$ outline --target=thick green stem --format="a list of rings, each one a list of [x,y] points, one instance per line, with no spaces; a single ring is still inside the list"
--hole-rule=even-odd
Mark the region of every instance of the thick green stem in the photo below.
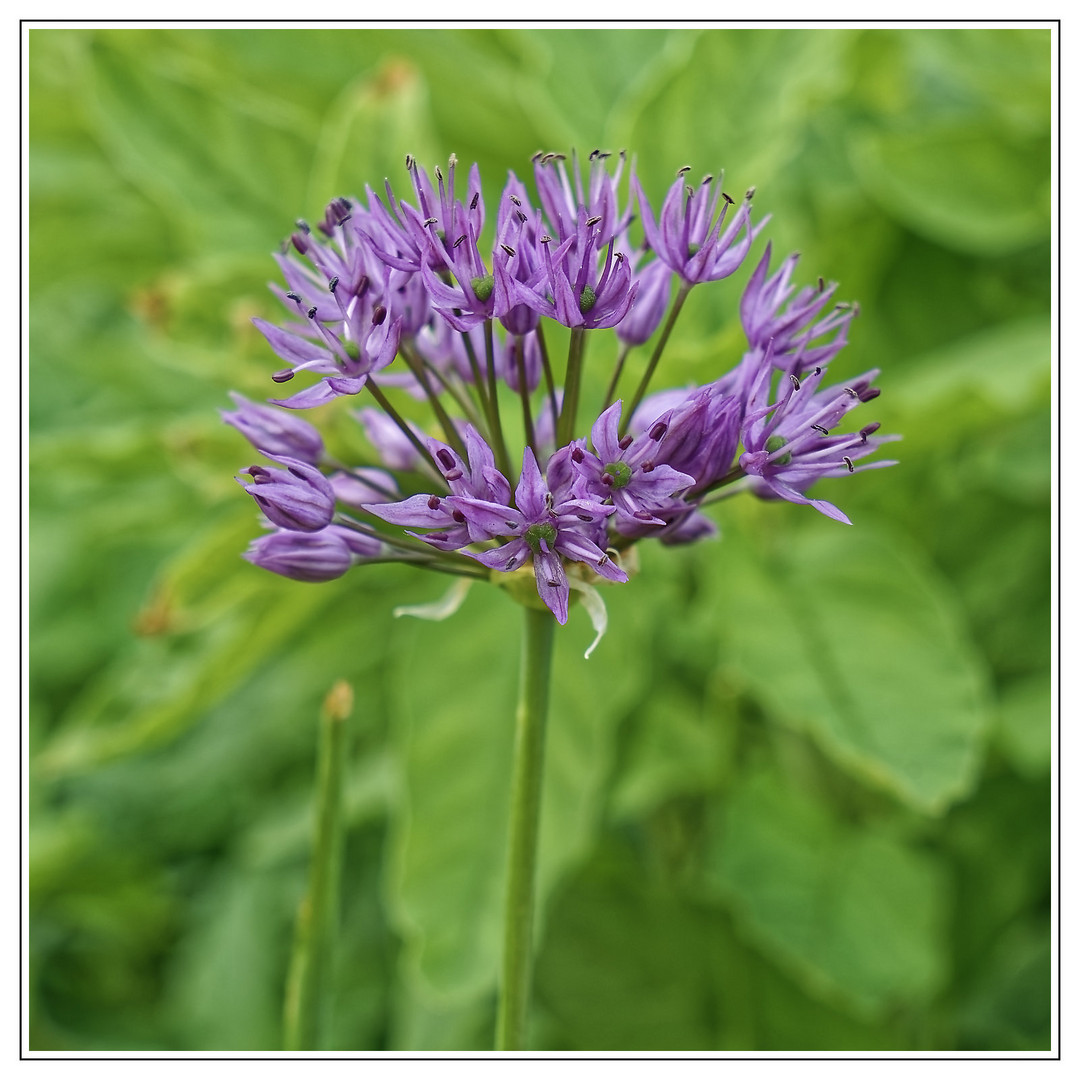
[[[512,781],[503,957],[495,1042],[495,1050],[524,1050],[532,972],[532,934],[545,732],[549,692],[554,619],[550,612],[526,608]]]
[[[287,979],[284,1012],[283,1049],[288,1050],[318,1050],[325,1006],[327,977],[337,931],[342,851],[342,779],[344,768],[345,722],[352,708],[352,689],[347,683],[338,682],[327,695],[320,718],[316,786],[316,820],[308,889],[298,912],[293,950]]]
[[[623,411],[619,434],[624,434],[634,413],[640,404],[644,396],[678,316],[693,285],[684,282],[678,292],[659,339],[650,358],[647,368],[640,382],[629,407]]]
[[[556,448],[567,445],[573,437],[580,394],[580,386],[583,368],[585,330],[582,326],[571,329],[563,400],[556,430]]]

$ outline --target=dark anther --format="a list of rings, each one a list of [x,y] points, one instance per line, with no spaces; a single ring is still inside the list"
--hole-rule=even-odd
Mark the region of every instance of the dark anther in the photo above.
[[[430,226],[438,222],[438,217],[429,217],[422,223],[424,227]]]
[[[820,367],[815,367],[814,371],[814,375],[819,377],[822,373],[822,368]]]
[[[355,294],[357,298],[363,297],[366,293],[370,284],[370,280],[366,274],[361,276],[357,283],[355,290]]]
[[[603,473],[600,478],[601,483],[610,488],[614,483],[615,477],[609,473]]]
[[[850,387],[844,387],[844,392],[850,395],[853,399],[858,399],[859,395],[857,391]]]
[[[516,564],[516,558],[512,557],[507,561],[506,566],[506,570],[511,571]]]
[[[506,521],[504,523],[510,531],[516,530],[519,526],[514,522]]]
[[[598,223],[602,220],[602,216],[598,215],[597,216],[593,216],[587,219],[585,223],[588,228]]]
[[[302,218],[298,218],[295,223],[298,228],[305,234],[310,234],[311,229],[308,223]]]
[[[605,160],[611,156],[611,152],[605,151],[596,151],[597,160]]]
[[[798,391],[801,387],[801,382],[795,374],[789,374],[789,378],[792,384],[795,391]]]
[[[511,193],[508,197],[512,203],[516,206],[520,207],[522,204],[520,198],[515,195]]]
[[[552,241],[552,237],[546,234],[539,238],[541,243],[548,244]]]
[[[541,155],[541,163],[546,164],[550,163],[550,161],[554,159],[555,155],[552,153],[548,152]]]
[[[455,462],[453,454],[448,450],[444,448],[436,451],[436,458],[443,468],[448,470],[455,468]]]
[[[461,478],[463,474],[461,469],[455,468],[448,470],[445,474],[445,478],[448,482],[455,481]]]
[[[434,168],[434,172],[437,180],[441,182],[443,179],[443,175],[439,166],[437,164]]]
[[[284,383],[289,381],[294,377],[295,373],[292,369],[283,369],[272,374],[271,378],[276,383]]]
[[[714,178],[712,174],[706,174],[701,181],[701,186],[705,186],[711,183]]]
[[[686,185],[685,190],[686,195],[688,199],[692,199],[695,193],[692,185]]]
[[[826,436],[829,434],[828,429],[820,425],[812,424],[812,429],[820,433],[821,435]]]
[[[579,447],[575,447],[571,452],[571,458],[574,463],[579,464],[584,460],[584,451]]]
[[[616,261],[620,262],[625,259],[625,255],[621,252],[615,252],[613,257]]]
[[[735,200],[731,196],[725,192],[721,193],[723,199],[730,205],[733,205]]]
[[[373,310],[371,322],[373,326],[379,326],[384,322],[387,316],[387,310],[385,306],[381,305],[377,305]]]
[[[880,423],[875,422],[867,426],[860,430],[859,434],[863,443],[865,444],[869,435],[871,435],[880,428]]]
[[[656,467],[654,462],[650,461],[647,461],[640,466],[640,472],[647,474],[652,472]]]
[[[467,235],[463,234],[454,242],[452,246],[456,249],[459,246],[467,239]]]
[[[601,151],[597,148],[592,151],[589,155],[589,160],[593,161],[600,155]]]
[[[555,153],[551,155],[552,159],[560,161],[566,161],[566,155],[562,153]]]
[[[302,302],[302,298],[299,294],[289,291],[291,292],[286,293],[286,297],[290,300],[298,304]]]
[[[545,512],[553,513],[554,509],[554,496],[549,492],[547,492],[544,497]]]
[[[818,281],[817,289],[819,293],[824,291],[825,285],[824,278],[819,276]]]
[[[432,510],[438,510],[441,504],[441,499],[437,496],[433,495],[428,498],[427,503],[428,508]]]
[[[464,523],[466,519],[464,514],[459,510],[456,509],[452,511],[452,516],[455,521],[460,524]]]
[[[516,254],[515,248],[505,244],[500,244],[501,249],[510,257],[514,257]]]
[[[480,196],[480,192],[476,192],[471,199],[469,209],[474,210],[477,208]]]
[[[610,558],[606,553],[598,559],[597,564],[598,568],[605,566],[610,560]]]
[[[339,276],[333,276],[328,283],[328,288],[331,293],[334,293],[339,282]]]
[[[633,435],[627,434],[620,440],[618,445],[621,450],[627,449],[633,443]]]
[[[528,221],[528,217],[522,210],[516,210],[515,213],[519,223],[523,224]]]
[[[415,160],[412,155],[407,153],[405,157],[405,165],[406,169],[411,171],[415,164]]]
[[[646,521],[651,521],[653,516],[648,510],[638,510],[633,513],[633,516],[639,520]]]
[[[303,255],[307,253],[310,248],[310,244],[302,234],[297,233],[293,233],[290,238],[293,245],[299,254]]]
[[[544,156],[542,151],[537,151],[531,156],[530,161],[535,164],[539,160]]]
[[[656,441],[660,441],[663,437],[667,430],[667,424],[662,422],[661,422],[654,425],[650,432],[650,438]]]
[[[314,319],[316,315],[317,311],[317,306],[312,306],[307,309],[307,317],[310,319]]]
[[[559,581],[548,579],[547,583],[549,587],[555,588],[559,586]]]
[[[593,515],[588,514],[584,513],[579,513],[576,515],[578,519],[584,522],[590,523],[595,520]]]
[[[689,165],[687,165],[678,170],[677,176],[681,177],[688,173],[693,168]]]
[[[842,460],[843,460],[847,467],[849,473],[854,473],[854,466],[850,457],[844,456]]]
[[[749,201],[753,199],[756,193],[756,187],[752,186],[746,190],[745,198]]]
[[[881,390],[875,387],[869,387],[865,389],[858,395],[861,402],[866,403],[880,396]]]

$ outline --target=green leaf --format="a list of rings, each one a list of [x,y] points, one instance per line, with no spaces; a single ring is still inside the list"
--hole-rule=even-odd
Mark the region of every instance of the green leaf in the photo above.
[[[724,657],[733,679],[743,681],[775,720],[807,733],[843,768],[928,813],[936,813],[969,789],[975,779],[987,717],[985,673],[968,640],[962,616],[946,583],[913,559],[862,528],[815,523],[772,552],[751,548],[744,536],[726,535],[724,564],[707,601],[723,614]]]
[[[1048,672],[1027,678],[1009,686],[1000,698],[995,735],[997,744],[1013,766],[1024,776],[1034,779],[1046,774],[1051,765],[1052,747],[1051,712],[1051,680]]]
[[[966,123],[908,132],[869,130],[852,142],[852,162],[869,193],[890,213],[910,229],[946,247],[977,255],[1002,256],[1049,239],[1050,181],[1050,136],[1023,141],[1011,140],[998,129]]]
[[[944,951],[945,881],[932,858],[869,829],[856,830],[833,819],[823,804],[811,800],[775,776],[760,772],[744,781],[733,792],[714,842],[709,865],[716,885],[727,898],[746,935],[796,975],[809,991],[820,997],[845,1002],[859,1014],[875,1019],[896,1006],[926,1002],[945,982]]]
[[[1020,319],[993,327],[938,350],[913,362],[895,391],[897,402],[910,409],[922,410],[939,405],[945,405],[973,392],[1007,413],[1021,412],[1042,398],[1049,383],[1051,368],[1051,324],[1048,316]]]

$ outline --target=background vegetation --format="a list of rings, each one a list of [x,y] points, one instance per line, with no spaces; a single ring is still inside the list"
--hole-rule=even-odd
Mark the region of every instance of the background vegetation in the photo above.
[[[402,568],[375,568],[320,587],[282,581],[239,560],[258,525],[232,476],[253,454],[216,416],[231,387],[264,398],[276,362],[248,319],[272,311],[270,256],[299,214],[314,219],[330,196],[405,178],[402,158],[479,160],[491,202],[509,167],[528,179],[534,150],[627,146],[657,199],[681,165],[726,173],[730,191],[755,184],[777,250],[801,250],[803,283],[823,274],[863,308],[835,374],[883,369],[873,417],[903,436],[899,467],[821,489],[855,520],[850,530],[800,507],[736,499],[717,508],[724,539],[690,549],[643,549],[640,577],[607,593],[612,629],[590,662],[581,655],[591,635],[579,611],[559,637],[542,844],[542,918],[533,1045],[566,1050],[1029,1050],[1050,1044],[1049,32],[972,30],[36,30],[31,32],[31,1036],[34,1049],[276,1049],[289,942],[308,857],[318,703],[339,676],[357,688],[347,775],[347,862],[330,1049],[484,1049],[490,1046],[519,612],[498,590],[476,588],[451,624],[394,621],[393,606],[436,599],[445,584]],[[664,360],[663,384],[708,381],[740,355],[737,307],[740,276],[693,295]],[[325,413],[335,447],[363,448],[346,402]]]

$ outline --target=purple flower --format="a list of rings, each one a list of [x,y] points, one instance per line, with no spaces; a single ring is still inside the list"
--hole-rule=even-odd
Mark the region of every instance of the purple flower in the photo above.
[[[617,526],[666,525],[668,520],[658,514],[669,507],[675,495],[693,486],[696,478],[658,460],[662,444],[648,436],[639,440],[628,434],[621,439],[618,434],[623,402],[617,401],[602,413],[593,426],[591,434],[595,455],[576,447],[570,451],[570,459],[587,481],[589,491],[598,499],[610,498],[615,508]]]
[[[331,484],[316,467],[300,460],[282,456],[272,456],[284,465],[286,469],[270,469],[256,464],[240,471],[251,476],[250,484],[237,479],[271,522],[285,529],[309,532],[321,530],[329,524],[333,518],[335,497]]]
[[[314,583],[332,580],[343,576],[351,566],[365,558],[379,557],[384,547],[378,540],[339,526],[331,525],[317,532],[298,532],[286,529],[261,536],[252,542],[244,556],[249,562],[278,574],[295,580]]]
[[[817,287],[805,287],[792,298],[793,286],[789,283],[799,256],[795,254],[788,257],[772,277],[767,276],[772,249],[770,243],[747,284],[740,305],[740,318],[751,349],[764,350],[770,347],[774,366],[788,369],[787,353],[797,352],[800,358],[794,373],[798,375],[814,367],[827,364],[846,343],[847,327],[858,310],[856,305],[836,305],[833,311],[814,325],[815,321],[828,304],[836,289],[836,283],[827,286],[820,278]],[[821,339],[835,331],[835,337],[827,341]]]
[[[591,221],[598,226],[598,248],[608,244],[612,238],[624,232],[630,220],[630,206],[621,215],[618,208],[617,188],[625,163],[625,152],[620,152],[613,177],[607,171],[607,163],[610,153],[595,150],[589,155],[590,169],[588,188],[586,192],[576,153],[572,155],[572,178],[567,172],[564,154],[536,154],[533,159],[535,180],[546,219],[560,241],[575,237],[582,222]]]
[[[508,536],[512,539],[496,548],[478,553],[464,552],[491,569],[506,573],[520,567],[531,557],[539,596],[562,625],[568,620],[569,590],[563,559],[584,563],[596,573],[612,581],[627,582],[627,575],[593,539],[596,522],[614,513],[615,508],[590,499],[570,499],[556,501],[538,467],[531,449],[526,447],[519,482],[515,492],[516,508],[502,503],[471,498],[451,497],[446,501],[462,514],[471,526],[492,536]]]
[[[300,418],[268,405],[259,405],[250,401],[237,392],[230,392],[230,396],[237,407],[235,412],[221,411],[222,419],[242,433],[255,448],[269,456],[282,455],[317,465],[325,452],[323,441],[317,429]]]
[[[563,241],[551,252],[553,241],[549,236],[541,236],[542,267],[524,284],[514,279],[509,280],[510,294],[514,301],[525,304],[537,313],[554,319],[567,327],[593,329],[613,327],[626,315],[637,293],[637,283],[631,284],[631,272],[625,255],[613,251],[614,241],[609,242],[603,268],[598,275],[596,251],[599,232],[596,224],[589,225],[591,219],[579,221],[577,235]]]
[[[735,201],[714,186],[712,176],[705,176],[697,190],[683,180],[687,169],[682,169],[670,189],[662,207],[658,223],[636,176],[632,176],[631,181],[638,198],[646,240],[657,256],[689,285],[726,278],[739,267],[749,250],[755,235],[765,225],[764,220],[755,232],[750,223],[752,188],[725,231],[721,231],[729,208]],[[742,239],[736,242],[741,231]]]
[[[468,520],[451,499],[433,494],[420,494],[401,501],[373,500],[361,508],[390,524],[416,529],[432,530],[418,536],[439,550],[456,550],[470,543],[487,541],[499,535]],[[452,494],[497,503],[507,503],[510,493],[509,481],[496,469],[493,451],[471,425],[462,425],[468,458],[467,465],[451,447],[434,439],[427,439],[427,445],[432,459],[440,470]]]
[[[760,495],[812,506],[830,518],[850,525],[848,517],[830,502],[808,498],[804,493],[818,478],[844,476],[862,469],[883,467],[897,463],[883,460],[856,468],[854,462],[875,451],[883,443],[896,437],[872,437],[880,425],[873,423],[852,434],[830,435],[848,411],[877,397],[881,392],[870,384],[879,372],[871,371],[845,385],[818,389],[825,370],[820,366],[801,378],[792,372],[782,376],[773,402],[766,404],[772,379],[772,364],[762,363],[760,375],[753,388],[742,434],[745,451],[738,462],[744,471],[756,479],[752,489]]]

